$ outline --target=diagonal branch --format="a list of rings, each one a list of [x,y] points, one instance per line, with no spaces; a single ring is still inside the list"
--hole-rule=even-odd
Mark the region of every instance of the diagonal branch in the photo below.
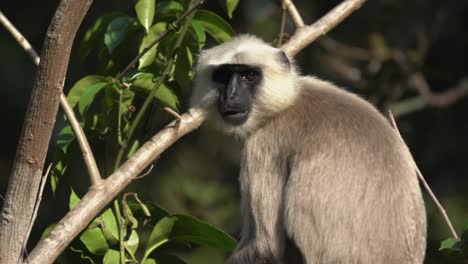
[[[101,179],[100,173],[97,165],[92,151],[88,141],[83,130],[76,117],[76,116],[68,103],[67,99],[63,93],[61,93],[60,98],[60,104],[70,124],[79,144],[88,172],[90,176],[91,185],[94,186],[100,183]],[[4,15],[0,10],[0,22],[7,29],[30,56],[34,63],[38,66],[40,61],[40,57],[28,41]]]
[[[449,217],[448,216],[444,208],[435,195],[429,185],[425,179],[416,163],[414,163],[415,169],[418,177],[424,187],[433,201],[436,205],[439,211],[443,217],[452,234],[453,238],[458,238],[458,236]],[[388,111],[389,115],[390,122],[392,126],[396,131],[401,140],[403,140],[394,117],[392,111]]]
[[[335,27],[347,17],[361,6],[366,0],[344,0],[343,2],[334,8],[313,24],[308,26],[300,26],[302,19],[296,21],[295,23],[298,27],[292,37],[282,48],[288,55],[293,56],[297,54],[301,50],[311,43],[319,37],[325,34]],[[288,10],[293,20],[300,16],[297,11],[292,2],[289,0]]]
[[[170,146],[181,137],[195,129],[205,120],[205,113],[198,110],[193,110],[188,113],[182,115],[178,125],[176,127],[176,121],[173,122],[157,134],[147,142],[136,152],[117,170],[100,185],[93,189],[90,189],[77,206],[71,211],[58,223],[47,237],[39,242],[39,243],[30,254],[28,260],[28,264],[47,264],[52,263],[56,258],[81,231],[86,228],[95,216],[110,202],[138,175]]]

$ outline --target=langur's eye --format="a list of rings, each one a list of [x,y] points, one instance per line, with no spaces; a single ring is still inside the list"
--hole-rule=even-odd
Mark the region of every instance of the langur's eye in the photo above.
[[[241,79],[245,81],[253,81],[257,79],[259,75],[256,71],[250,70],[248,70],[241,73]]]

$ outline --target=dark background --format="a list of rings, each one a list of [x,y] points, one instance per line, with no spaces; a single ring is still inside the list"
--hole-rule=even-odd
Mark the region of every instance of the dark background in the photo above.
[[[312,44],[297,56],[302,72],[324,78],[366,97],[382,110],[392,107],[395,111],[400,130],[423,173],[445,207],[459,233],[468,221],[467,178],[468,172],[468,96],[444,107],[430,106],[407,81],[415,72],[421,72],[434,92],[443,92],[458,84],[462,78],[468,77],[468,2],[464,0],[412,0],[374,0],[367,3],[324,38]],[[172,147],[157,161],[151,174],[131,184],[127,191],[138,191],[145,200],[155,201],[173,212],[188,212],[220,227],[236,236],[239,226],[237,180],[240,143],[222,135],[207,123],[200,129],[181,140]],[[0,195],[5,193],[8,179],[36,68],[28,56],[3,27],[0,27],[0,99],[3,103],[0,112]],[[47,27],[58,4],[56,0],[38,1],[0,1],[0,9],[25,36],[37,51],[41,49]],[[241,0],[231,22],[236,32],[255,34],[270,42],[275,40],[278,31],[281,11],[278,2],[263,0],[251,1]],[[430,199],[426,199],[428,218],[428,246],[426,263],[457,263],[461,261],[456,255],[437,251],[440,241],[450,236],[449,231]],[[47,187],[37,223],[33,231],[31,247],[36,242],[45,227],[61,218],[67,209],[67,196],[58,192],[55,197]],[[107,12],[121,11],[134,16],[133,1],[127,0],[96,1],[92,6],[76,38],[80,41],[85,31],[97,17]],[[295,1],[306,23],[311,23],[340,2],[330,0]],[[65,92],[79,79],[88,74],[96,73],[95,63],[80,61],[75,44],[65,85]],[[64,186],[72,185],[76,192],[83,196],[89,182],[82,163],[77,157],[63,181]],[[185,253],[185,258],[191,263],[222,263],[223,253],[200,247]],[[216,1],[207,1],[205,7],[225,16]],[[57,128],[63,126],[62,118],[58,118]],[[292,34],[293,27],[288,22],[287,31]]]

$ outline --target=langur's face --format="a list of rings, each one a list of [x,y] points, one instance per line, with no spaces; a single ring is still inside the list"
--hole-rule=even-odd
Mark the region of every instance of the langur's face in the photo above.
[[[225,122],[233,126],[240,126],[246,122],[252,110],[252,106],[259,86],[261,85],[262,79],[262,73],[260,67],[244,64],[221,64],[212,72],[212,80],[218,92],[217,105],[217,109],[224,122]]]

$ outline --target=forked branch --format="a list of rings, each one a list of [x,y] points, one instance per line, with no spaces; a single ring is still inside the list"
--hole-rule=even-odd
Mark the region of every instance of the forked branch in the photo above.
[[[313,24],[308,26],[303,26],[304,24],[301,17],[291,0],[287,0],[288,4],[287,9],[291,17],[297,28],[294,34],[291,38],[282,48],[287,54],[293,57],[300,51],[319,37],[327,33],[341,22],[352,13],[359,8],[367,0],[345,0]]]

